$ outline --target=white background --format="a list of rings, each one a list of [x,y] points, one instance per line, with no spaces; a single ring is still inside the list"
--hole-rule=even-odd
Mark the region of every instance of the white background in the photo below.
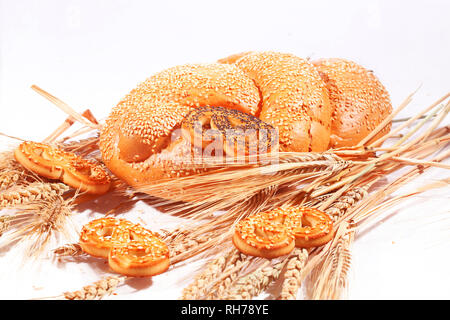
[[[157,71],[178,64],[193,62],[209,62],[233,53],[249,50],[273,50],[293,53],[302,57],[343,57],[354,60],[373,70],[389,90],[394,106],[399,105],[404,98],[421,85],[414,101],[400,116],[411,114],[435,101],[449,90],[450,59],[450,6],[448,1],[212,1],[171,1],[65,0],[0,0],[0,132],[25,139],[42,140],[67,116],[29,88],[34,83],[60,98],[79,111],[89,107],[99,119],[106,117],[110,109],[135,85]],[[386,212],[385,218],[373,228],[359,235],[355,245],[348,297],[352,299],[450,298],[449,220],[448,189],[416,197],[398,209]],[[103,276],[107,269],[94,267],[88,263],[76,263],[60,266],[49,264],[38,272],[25,272],[12,263],[14,249],[0,255],[0,298],[25,298],[54,295],[66,290],[76,289]],[[187,271],[182,269],[155,278],[153,283],[134,281],[130,287],[122,288],[120,298],[177,299],[185,283]],[[157,227],[165,227],[156,212],[142,205],[132,212]],[[444,170],[434,170],[415,184],[449,176]],[[6,149],[10,140],[2,139],[0,149]]]

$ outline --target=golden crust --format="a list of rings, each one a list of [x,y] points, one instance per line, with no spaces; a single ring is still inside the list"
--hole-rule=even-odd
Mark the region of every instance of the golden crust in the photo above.
[[[209,106],[218,106],[236,109],[255,115],[257,111],[259,102],[259,92],[251,80],[240,70],[233,65],[215,64],[191,64],[173,67],[160,72],[149,78],[134,89],[115,107],[107,120],[101,135],[100,147],[106,159],[112,156],[113,146],[109,145],[112,131],[118,130],[127,136],[136,136],[141,138],[144,143],[154,147],[155,141],[162,137],[167,137],[186,115],[192,107]]]
[[[323,151],[327,149],[329,140],[331,111],[326,86],[314,66],[306,60],[290,54],[272,52],[249,53],[236,61],[236,65],[254,80],[261,93],[262,99],[262,106],[259,118],[271,124],[280,130],[280,151]]]
[[[17,147],[14,153],[15,159],[26,168],[31,171],[49,179],[58,179],[70,186],[84,192],[95,194],[104,194],[110,189],[111,181],[109,176],[105,170],[97,164],[82,158],[73,153],[64,151],[46,144],[30,141],[26,141]]]
[[[160,178],[178,176],[184,173],[174,173],[176,166],[172,166],[172,159],[159,153],[171,147],[170,135],[179,125],[192,108],[203,106],[217,106],[239,110],[253,115],[257,113],[260,98],[258,90],[251,79],[235,66],[231,65],[213,63],[211,64],[192,64],[179,66],[168,69],[156,74],[145,81],[132,91],[113,109],[102,130],[99,144],[103,160],[112,172],[132,185],[147,183]]]
[[[236,248],[244,254],[272,259],[287,254],[293,250],[295,246],[295,240],[289,229],[285,227],[284,222],[288,215],[282,210],[274,210],[272,211],[262,212],[248,217],[242,220],[236,225],[234,234],[232,240]]]
[[[114,271],[128,276],[145,277],[151,276],[162,273],[168,269],[170,264],[169,254],[169,250],[166,244],[160,239],[158,235],[141,226],[122,219],[108,218],[102,218],[91,221],[83,227],[80,237],[80,244],[84,252],[97,257],[107,258],[110,266]]]
[[[392,112],[392,107],[389,95],[385,88],[372,72],[359,65],[354,62],[342,59],[334,58],[329,59],[322,59],[312,62],[327,85],[328,90],[333,112],[332,115],[332,124],[330,146],[334,148],[339,147],[351,146],[355,145],[365,137]],[[375,137],[371,140],[374,140],[386,134],[390,129],[389,125]]]
[[[233,54],[224,58],[217,60],[217,62],[224,64],[233,64],[242,57],[247,55],[253,53],[252,51],[244,51],[246,52],[242,52],[235,54]]]
[[[100,148],[104,162],[113,173],[134,187],[144,186],[160,179],[169,179],[204,172],[205,167],[189,164],[192,159],[192,147],[185,142],[171,141],[171,133],[180,128],[182,122],[193,108],[205,106],[235,109],[254,115],[278,129],[280,151],[323,151],[331,147],[354,145],[369,133],[392,109],[387,92],[372,73],[354,63],[340,59],[327,59],[311,62],[290,54],[271,52],[243,52],[220,60],[216,63],[182,65],[162,71],[149,78],[128,94],[113,110],[102,130],[100,138]],[[387,128],[373,139],[387,133]]]

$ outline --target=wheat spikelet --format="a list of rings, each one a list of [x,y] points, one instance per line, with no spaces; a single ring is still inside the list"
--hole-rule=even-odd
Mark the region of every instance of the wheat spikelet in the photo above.
[[[12,216],[8,215],[2,215],[4,216],[0,216],[0,236],[9,229],[10,224],[9,222],[12,218]]]
[[[32,184],[16,186],[5,191],[0,194],[0,209],[7,207],[13,207],[17,205],[24,204],[42,199],[48,198],[55,194],[56,195],[61,195],[70,189],[68,186],[62,183],[55,183],[33,182]]]
[[[56,255],[61,257],[66,256],[72,256],[72,257],[81,255],[82,253],[83,255],[83,251],[81,247],[78,243],[70,243],[72,244],[67,244],[59,247],[53,250],[53,253]]]
[[[347,276],[350,268],[351,262],[351,257],[350,246],[353,241],[354,231],[351,231],[338,242],[337,246],[333,249],[332,254],[333,259],[331,272],[329,277],[330,281],[327,286],[328,288],[325,292],[325,294],[317,297],[319,299],[339,299],[341,296],[341,290],[347,287]]]
[[[283,259],[282,261],[268,266],[265,264],[254,271],[244,276],[237,279],[234,284],[221,294],[220,299],[235,300],[249,300],[258,295],[268,287],[272,283],[278,279],[288,259]]]
[[[110,276],[105,278],[84,287],[80,290],[72,292],[65,292],[63,295],[65,299],[70,300],[99,300],[107,296],[112,294],[117,288],[121,284],[125,281],[126,277],[122,276]]]
[[[234,282],[239,276],[242,269],[251,261],[251,257],[244,254],[235,249],[226,266],[221,277],[217,279],[213,286],[212,285],[205,299],[221,299],[224,295],[227,290]]]
[[[295,248],[291,258],[287,261],[286,270],[284,274],[284,277],[280,295],[279,295],[278,299],[283,300],[295,300],[297,296],[298,290],[301,283],[301,271],[305,265],[309,255],[308,251],[305,249]]]
[[[335,220],[340,217],[350,208],[357,202],[364,198],[368,193],[368,186],[361,187],[357,187],[349,191],[340,197],[334,202],[331,205],[326,211],[327,215],[328,214]]]
[[[175,235],[171,235],[175,238],[171,240],[165,240],[168,245],[170,253],[171,259],[172,264],[179,262],[203,251],[210,247],[209,242],[218,236],[223,235],[223,230],[217,230],[209,234],[193,235],[188,232],[184,231],[182,233]]]
[[[347,284],[347,276],[350,268],[351,258],[350,246],[353,240],[354,231],[349,231],[338,240],[336,246],[326,253],[321,263],[312,270],[306,292],[308,298],[317,300],[318,299],[337,299],[341,298],[342,290],[346,288]]]
[[[24,168],[15,160],[13,151],[5,151],[0,153],[0,190],[4,190],[20,182],[25,178],[30,176]]]
[[[207,295],[207,291],[212,283],[221,275],[230,259],[232,260],[236,253],[234,248],[227,253],[218,257],[206,265],[205,270],[197,275],[192,283],[184,289],[182,295],[181,299],[186,300],[198,299],[206,295]]]
[[[72,215],[72,203],[73,199],[66,200],[59,195],[51,193],[48,197],[16,206],[17,211],[10,221],[10,230],[7,235],[1,246],[6,246],[14,242],[20,241],[25,247],[25,257],[35,257],[39,255],[56,235],[69,237],[70,234],[74,229],[70,219]]]

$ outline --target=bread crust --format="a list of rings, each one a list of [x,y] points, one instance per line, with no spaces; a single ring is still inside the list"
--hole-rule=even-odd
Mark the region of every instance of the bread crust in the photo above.
[[[317,152],[323,151],[328,148],[331,126],[331,109],[325,84],[317,71],[310,62],[295,55],[275,52],[256,52],[247,54],[236,60],[235,64],[254,80],[261,93],[262,99],[262,105],[259,118],[279,129],[280,137],[280,151],[306,152],[310,151]]]
[[[188,142],[171,139],[172,133],[181,127],[181,123],[194,108],[206,106],[233,109],[253,115],[276,128],[279,134],[279,151],[320,152],[331,148],[354,145],[362,139],[392,111],[388,93],[375,76],[371,72],[356,64],[342,59],[324,59],[311,62],[290,54],[271,52],[244,52],[219,60],[220,63],[183,65],[168,69],[154,75],[133,89],[112,111],[103,128],[100,137],[100,148],[104,162],[115,175],[134,187],[142,187],[164,179],[171,179],[204,172],[206,168],[200,165],[192,165],[192,147]],[[389,126],[372,139],[380,137],[389,131]]]
[[[392,106],[388,92],[382,84],[372,72],[354,62],[348,60],[336,58],[320,59],[312,62],[327,85],[330,100],[333,112],[332,116],[331,135],[329,148],[335,148],[353,146],[357,144],[376,128],[392,111]],[[374,141],[383,136],[390,131],[390,124],[377,134],[371,141]]]
[[[191,161],[190,152],[190,146],[172,141],[172,133],[180,127],[181,122],[192,109],[201,106],[215,106],[239,110],[253,115],[257,113],[260,100],[259,92],[253,81],[249,78],[236,66],[216,63],[210,64],[191,64],[179,66],[165,70],[152,76],[130,92],[112,111],[101,132],[99,145],[104,163],[117,176],[131,185],[137,187],[162,179],[178,177],[205,171],[195,166],[183,165],[183,155],[187,162]],[[178,162],[175,158],[182,159]]]

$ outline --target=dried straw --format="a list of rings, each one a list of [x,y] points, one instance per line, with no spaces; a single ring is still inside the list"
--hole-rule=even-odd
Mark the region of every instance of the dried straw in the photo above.
[[[29,258],[36,257],[43,252],[52,239],[55,240],[57,235],[61,235],[69,238],[74,229],[70,219],[72,215],[72,199],[66,200],[59,195],[51,192],[47,197],[25,203],[16,206],[17,211],[9,221],[10,228],[1,244],[2,248],[19,241],[26,246],[25,251],[25,258]]]

